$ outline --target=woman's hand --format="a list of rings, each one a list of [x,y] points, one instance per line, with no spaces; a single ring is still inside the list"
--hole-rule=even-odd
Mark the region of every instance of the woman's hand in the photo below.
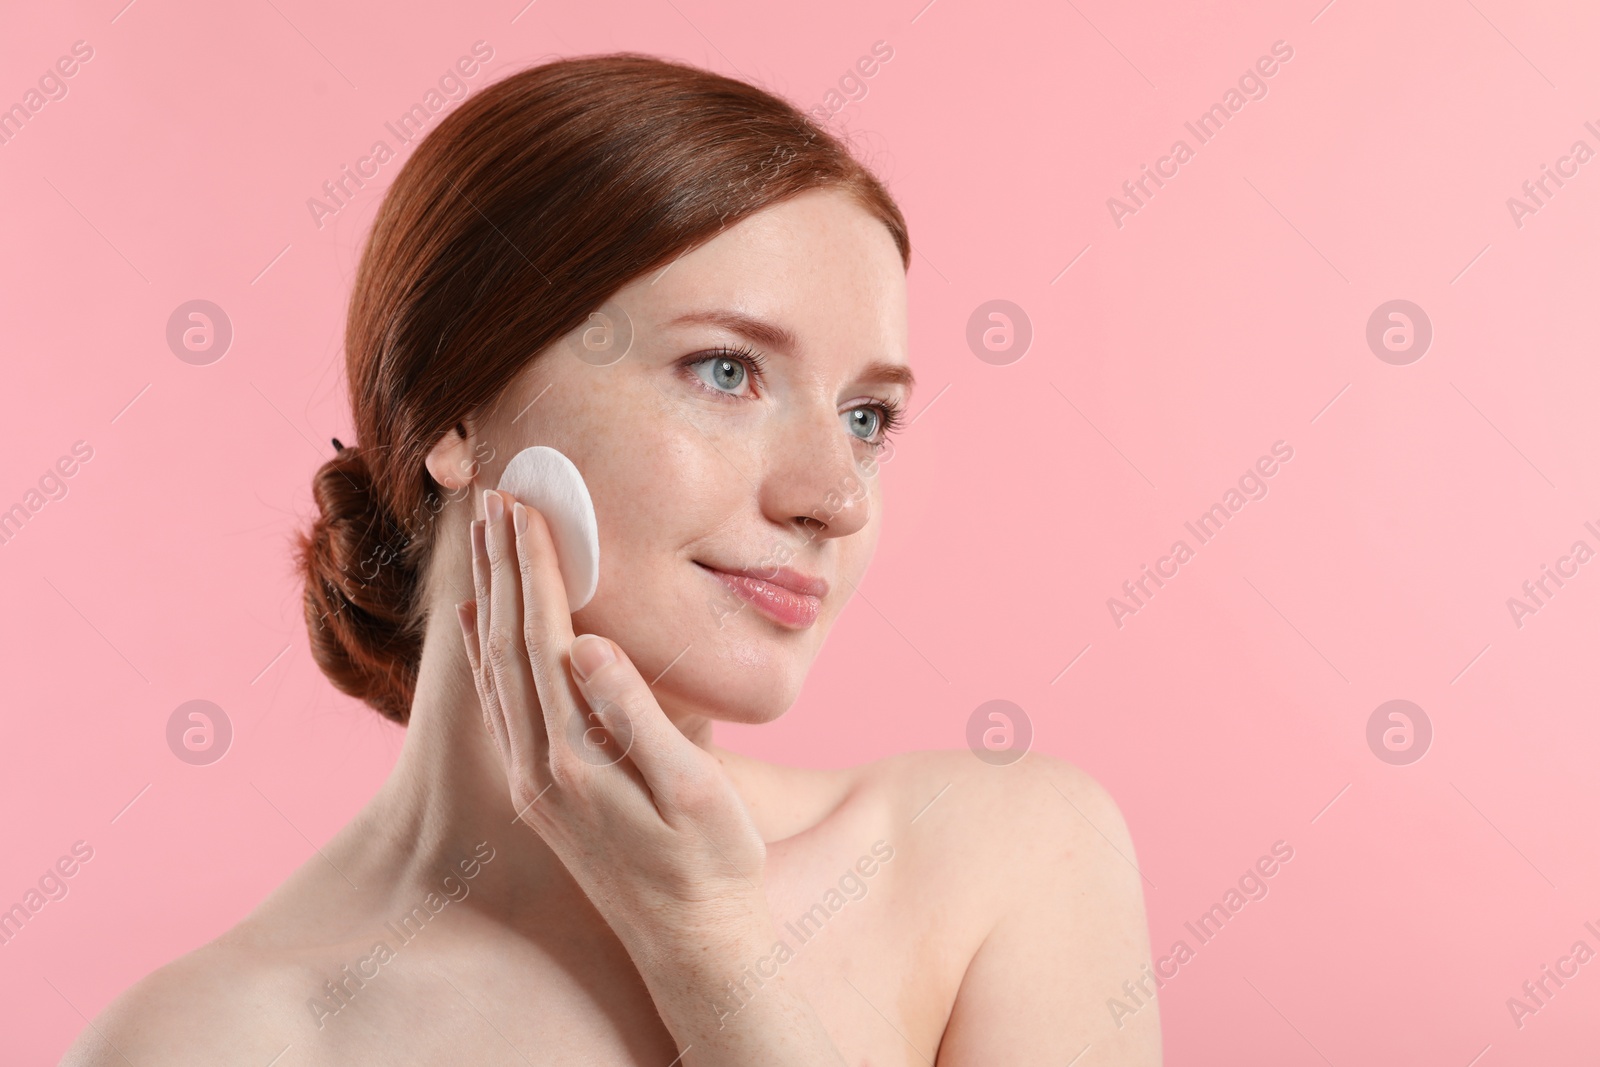
[[[574,637],[569,606],[548,526],[538,511],[493,490],[484,493],[486,519],[473,522],[475,598],[457,608],[487,727],[502,758],[516,812],[545,841],[631,950],[662,952],[664,945],[766,911],[761,881],[766,848],[742,800],[714,756],[690,742],[665,715],[645,681],[622,649],[600,635]]]
[[[844,1062],[809,1002],[781,973],[765,981],[756,996],[733,1014],[717,1000],[734,979],[748,979],[750,966],[779,940],[760,882],[767,849],[747,809],[715,757],[689,741],[667,717],[625,652],[604,637],[573,634],[570,611],[548,526],[540,513],[504,495],[485,492],[485,519],[473,522],[475,601],[457,608],[487,727],[501,756],[518,816],[549,845],[629,951],[666,1026],[681,1049],[682,1067],[728,1067],[758,1062],[775,1067],[844,1067]]]

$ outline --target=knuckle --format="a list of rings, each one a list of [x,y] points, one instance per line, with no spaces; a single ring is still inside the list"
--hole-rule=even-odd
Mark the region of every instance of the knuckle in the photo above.
[[[584,764],[564,745],[551,744],[549,756],[550,775],[553,783],[560,788],[569,789],[580,783]]]
[[[639,718],[636,708],[636,699],[633,693],[626,691],[620,692],[607,692],[604,696],[597,694],[593,697],[592,714],[596,723],[611,728],[633,731]]]
[[[510,785],[512,798],[518,812],[524,818],[528,817],[529,809],[539,802],[543,789],[530,773],[516,772],[510,776]]]
[[[720,791],[715,780],[696,768],[683,775],[678,782],[673,797],[675,805],[686,814],[699,815],[708,814],[716,808],[720,800]]]
[[[514,661],[514,647],[510,638],[502,633],[490,634],[486,647],[486,661],[495,675],[506,673]]]
[[[537,677],[551,677],[552,668],[557,665],[554,656],[549,651],[555,647],[555,641],[530,626],[526,631],[525,641],[528,652],[529,663]]]

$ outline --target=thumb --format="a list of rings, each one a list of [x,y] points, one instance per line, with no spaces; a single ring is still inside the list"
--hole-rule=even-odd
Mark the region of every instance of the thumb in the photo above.
[[[600,635],[584,634],[575,638],[569,650],[573,676],[590,709],[616,742],[602,760],[579,752],[588,761],[612,764],[627,754],[644,778],[653,794],[667,801],[701,752],[666,716],[645,680],[620,646]],[[592,749],[594,739],[591,732],[585,739]],[[574,738],[574,748],[583,741]]]

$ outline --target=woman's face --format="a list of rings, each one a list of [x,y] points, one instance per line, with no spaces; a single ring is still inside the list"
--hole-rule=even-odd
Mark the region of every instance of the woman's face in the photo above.
[[[600,578],[594,598],[573,617],[574,631],[608,635],[628,651],[669,715],[700,714],[727,721],[758,723],[774,719],[791,705],[827,634],[865,572],[879,535],[882,512],[877,473],[888,408],[904,411],[909,399],[905,273],[885,225],[840,191],[812,190],[744,219],[667,267],[622,288],[606,306],[617,328],[607,349],[605,334],[575,331],[534,360],[478,429],[497,449],[482,484],[492,486],[515,452],[535,444],[552,446],[571,458],[590,487],[599,528]],[[827,587],[814,603],[793,598],[769,612],[736,592],[717,572],[749,571],[772,577],[780,583],[813,578]],[[616,358],[630,326],[632,343]]]

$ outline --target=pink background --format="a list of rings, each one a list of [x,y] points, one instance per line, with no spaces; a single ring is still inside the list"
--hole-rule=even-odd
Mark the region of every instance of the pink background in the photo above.
[[[0,552],[4,729],[0,906],[10,906],[80,838],[95,855],[0,954],[0,1062],[48,1064],[113,996],[150,970],[225,930],[346,821],[388,773],[402,735],[328,684],[310,661],[287,537],[310,517],[310,474],[349,427],[340,349],[344,303],[366,229],[399,160],[320,230],[305,202],[355,160],[477,40],[495,51],[472,87],[549,56],[636,48],[748,77],[809,108],[881,39],[894,53],[836,117],[898,197],[912,227],[911,336],[922,410],[887,466],[888,522],[875,564],[790,715],[770,727],[723,730],[724,743],[773,760],[841,766],[915,748],[961,748],[972,710],[992,698],[1017,702],[1032,720],[1036,748],[1079,764],[1110,788],[1132,827],[1159,954],[1281,838],[1295,857],[1161,993],[1168,1063],[1546,1065],[1593,1055],[1600,962],[1591,962],[1519,1029],[1505,1003],[1600,921],[1595,647],[1600,563],[1590,562],[1519,629],[1505,603],[1600,521],[1594,320],[1600,162],[1590,161],[1519,228],[1505,202],[1600,124],[1600,11],[1577,2],[1119,4],[821,3],[753,13],[732,2],[365,4],[343,12],[306,0],[237,5],[108,1],[12,5],[0,43],[0,106],[16,101],[79,39],[95,54],[0,152],[6,213],[0,315],[6,346],[0,509],[18,502],[77,440],[94,455]],[[1105,603],[1166,549],[1278,439],[1295,451],[1254,500],[1119,629]],[[231,751],[211,767],[182,764],[165,745],[167,716],[191,698],[217,702],[235,726]],[[205,367],[179,361],[164,339],[169,314],[192,298],[217,302],[236,330],[225,357]],[[1400,697],[1423,707],[1435,733],[1424,759],[1396,767],[1369,750],[1365,724],[1378,704]],[[1364,340],[1368,316],[1393,298],[1420,304],[1435,329],[1427,354],[1404,367],[1379,360]],[[993,298],[1015,302],[1033,323],[1031,349],[1007,366],[980,361],[965,341],[969,315]],[[1207,145],[1184,129],[1280,39],[1294,54]],[[1105,202],[1183,137],[1196,154],[1119,228]]]

